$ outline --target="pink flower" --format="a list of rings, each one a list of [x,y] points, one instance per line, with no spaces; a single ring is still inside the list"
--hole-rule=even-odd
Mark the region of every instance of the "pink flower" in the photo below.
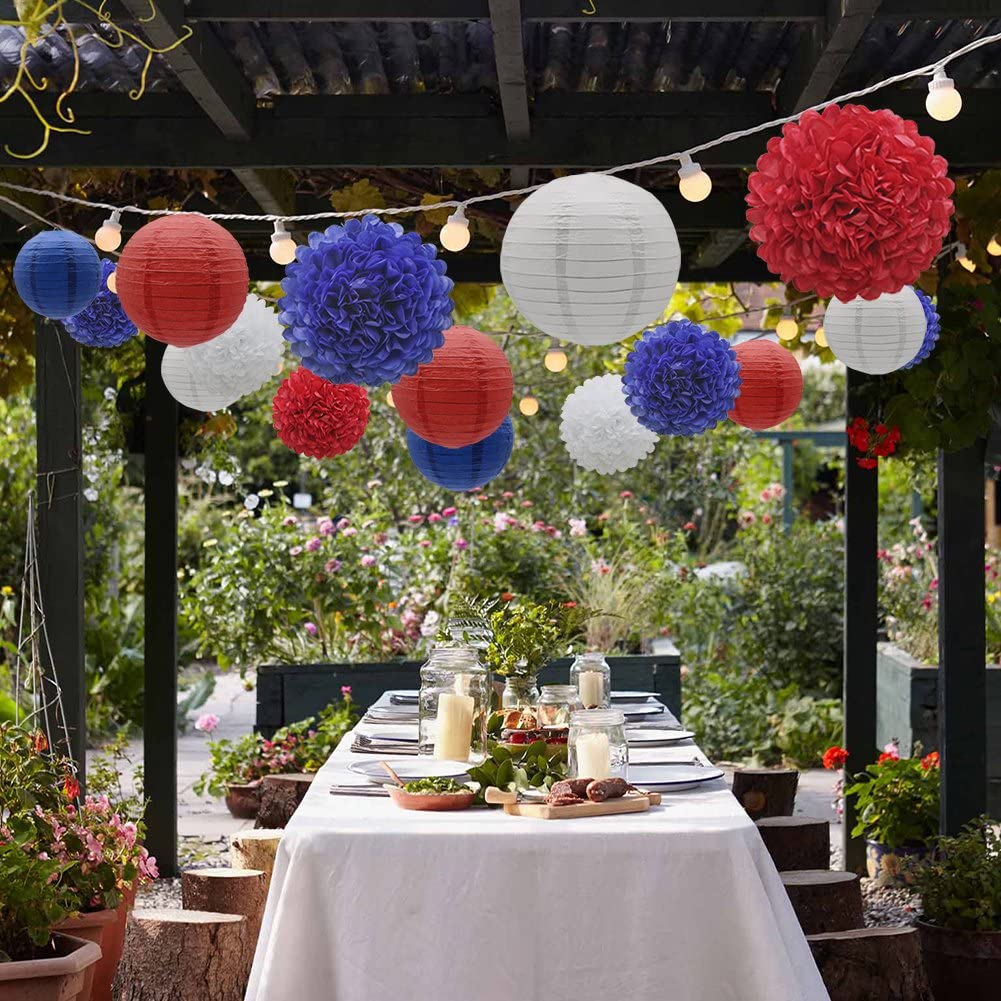
[[[408,517],[408,521],[412,524],[422,524],[424,520],[423,516],[419,514],[413,514]]]
[[[375,565],[377,561],[375,557],[371,555],[367,554],[360,557],[360,564],[364,567],[370,568]]]
[[[509,523],[507,515],[503,512],[497,512],[493,519],[493,527],[495,532],[501,532],[507,530]]]
[[[318,633],[318,628],[314,622],[308,621],[303,624],[304,630],[312,636],[316,636]]]
[[[427,519],[429,523],[437,523],[442,521],[442,515],[435,512],[428,515],[428,519]]]
[[[461,537],[456,539],[454,545],[456,549],[462,550],[466,550],[468,547],[468,541]]]
[[[628,490],[624,490],[620,492],[619,497],[622,499],[629,499],[634,496],[632,492]]]
[[[341,694],[342,698],[346,699],[350,699],[352,694],[352,687],[349,685],[342,685],[341,688]]]
[[[336,523],[337,530],[342,531],[348,527],[349,527],[351,523],[349,519],[345,517],[341,517]]]
[[[515,496],[513,492],[509,491],[504,491],[501,496],[505,499],[510,499]]]
[[[749,510],[744,510],[739,513],[737,519],[739,526],[743,528],[746,528],[755,523],[756,519],[755,513]]]
[[[297,524],[297,519],[293,516],[287,516],[283,519],[282,524],[287,527],[294,526]]]
[[[322,540],[318,537],[312,537],[305,543],[305,549],[310,552],[315,552],[322,546]]]
[[[772,516],[768,513],[764,513],[761,519],[763,524],[769,525],[773,522]]]
[[[352,537],[357,535],[357,529],[353,527],[349,526],[342,530],[342,535],[345,537]]]
[[[429,548],[432,544],[430,540],[426,539],[421,539],[418,544],[422,548]]]
[[[443,518],[448,518],[454,516],[457,512],[457,507],[451,506],[443,509],[441,513]]]
[[[220,718],[215,714],[209,712],[198,717],[194,725],[196,730],[209,734],[215,731],[220,722]]]
[[[573,537],[584,537],[587,533],[586,520],[582,518],[571,518],[567,520],[570,528],[569,536]]]
[[[324,565],[324,570],[328,573],[335,573],[341,568],[342,564],[340,560],[336,559],[329,559]]]
[[[884,753],[894,760],[898,760],[900,756],[899,745],[893,741],[889,741],[883,748]]]
[[[529,500],[521,501],[522,508],[530,508],[534,506],[533,502]]]
[[[366,485],[368,490],[372,490],[382,486],[382,481],[378,479],[373,479],[368,481]]]
[[[317,529],[320,534],[326,536],[334,534],[335,530],[335,526],[331,518],[327,517],[321,517],[317,523]]]
[[[297,545],[290,548],[289,552],[291,556],[296,556],[300,555],[303,551],[303,547]]]

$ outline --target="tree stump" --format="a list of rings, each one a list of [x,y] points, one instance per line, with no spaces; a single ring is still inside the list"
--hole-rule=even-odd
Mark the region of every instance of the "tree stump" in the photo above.
[[[739,769],[734,772],[732,792],[753,821],[765,817],[788,816],[793,815],[799,773],[795,770],[777,769]]]
[[[282,774],[265,776],[261,786],[261,799],[254,828],[263,829],[284,829],[311,786],[314,776],[310,774]]]
[[[832,1001],[931,1001],[932,996],[923,966],[919,934],[914,927],[879,927],[810,935],[807,939]]]
[[[802,816],[761,818],[756,824],[766,848],[779,871],[815,869],[826,869],[830,867],[830,834],[828,821]]]
[[[248,980],[254,952],[246,919],[237,915],[176,909],[142,909],[131,913],[123,956],[115,981],[115,997],[122,1001],[242,1001]]]
[[[283,835],[282,830],[268,830],[261,829],[240,832],[231,836],[230,845],[230,864],[233,869],[254,869],[264,871],[266,890],[270,885],[276,854]]]
[[[863,928],[863,909],[860,879],[854,873],[817,869],[785,872],[779,873],[805,935],[844,931]]]
[[[229,868],[211,868],[181,872],[183,909],[240,915],[246,918],[252,947],[256,947],[267,896],[268,885],[266,875],[261,869],[245,870]]]

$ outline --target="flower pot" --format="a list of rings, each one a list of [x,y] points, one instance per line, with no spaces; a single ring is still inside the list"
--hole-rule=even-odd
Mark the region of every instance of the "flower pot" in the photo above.
[[[250,784],[228,784],[225,800],[226,805],[230,813],[234,818],[243,819],[252,819],[256,818],[260,803],[260,785],[256,783]]]
[[[906,860],[921,860],[929,853],[926,845],[913,845],[894,848],[872,840],[866,840],[866,864],[868,876],[876,881],[877,887],[906,887],[912,885],[914,880],[913,875],[906,871],[902,863]]]
[[[54,950],[44,958],[6,963],[0,963],[0,1001],[80,1001],[86,974],[101,957],[101,949],[96,943],[73,936],[57,933],[53,937]]]
[[[95,943],[102,949],[102,961],[104,957],[104,937],[117,918],[117,910],[103,909],[98,911],[85,912],[74,918],[65,919],[55,926],[56,931],[66,933],[78,938]],[[78,996],[78,1001],[91,1001],[93,983],[98,963],[86,969],[83,985]]]
[[[1001,931],[964,931],[944,928],[922,921],[917,921],[921,941],[924,965],[936,1001],[986,1001],[997,998],[997,986],[1001,976]]]
[[[115,920],[104,928],[104,934],[101,942],[102,958],[95,966],[91,993],[91,1001],[112,1001],[112,986],[123,951],[128,916],[135,904],[136,886],[134,882],[123,891],[123,899],[115,913]]]

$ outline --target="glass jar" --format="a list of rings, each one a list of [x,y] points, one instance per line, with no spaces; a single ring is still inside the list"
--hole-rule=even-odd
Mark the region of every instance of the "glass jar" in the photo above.
[[[628,749],[625,730],[625,717],[620,709],[591,709],[574,712],[570,721],[568,754],[569,774],[571,778],[590,778],[595,779],[618,777],[628,780]]]
[[[611,703],[611,677],[610,667],[602,653],[589,651],[576,657],[571,667],[569,682],[577,688],[584,709],[599,708],[608,708]]]
[[[421,685],[419,697],[419,753],[441,759],[479,763],[486,758],[487,722],[490,700],[487,671],[480,663],[477,650],[469,646],[435,648],[420,671]]]
[[[547,685],[542,687],[541,694],[538,705],[538,722],[544,733],[546,742],[550,744],[567,744],[568,740],[570,720],[573,713],[583,709],[576,688],[572,685]]]
[[[501,698],[501,703],[503,708],[531,707],[536,705],[540,696],[536,675],[532,674],[506,676]]]

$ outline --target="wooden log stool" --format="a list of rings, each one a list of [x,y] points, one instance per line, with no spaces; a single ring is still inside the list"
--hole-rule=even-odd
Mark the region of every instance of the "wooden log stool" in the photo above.
[[[765,817],[788,816],[793,815],[799,772],[793,769],[737,769],[733,775],[732,792],[753,821]]]
[[[233,869],[242,870],[261,870],[265,875],[265,895],[270,883],[278,847],[284,834],[282,830],[255,829],[232,834],[230,841],[230,864]]]
[[[311,786],[314,776],[310,774],[280,774],[264,776],[261,786],[261,799],[254,828],[263,829],[284,829]]]
[[[923,966],[919,934],[914,927],[877,927],[810,935],[807,940],[832,1001],[931,1001],[932,996]]]
[[[864,921],[860,879],[857,874],[827,869],[781,872],[780,876],[805,934],[810,935],[862,928]]]
[[[123,956],[116,978],[114,989],[117,1001],[242,1001],[247,985],[254,952],[246,919],[239,915],[176,909],[140,909],[130,915]]]
[[[266,901],[268,885],[265,871],[257,869],[208,868],[182,871],[182,903],[185,910],[202,911],[240,915],[246,918],[252,945],[256,947]]]
[[[815,869],[825,869],[830,867],[830,834],[828,821],[801,816],[764,817],[755,822],[766,848],[779,871]]]

